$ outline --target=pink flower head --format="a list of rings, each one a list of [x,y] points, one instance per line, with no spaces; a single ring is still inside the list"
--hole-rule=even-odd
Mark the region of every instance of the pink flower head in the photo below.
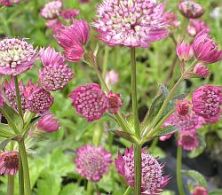
[[[54,100],[50,93],[44,89],[40,87],[35,85],[30,82],[26,88],[25,91],[24,95],[25,95],[27,102],[27,108],[32,112],[42,114],[48,111],[52,105]]]
[[[77,149],[76,154],[75,165],[76,163],[76,169],[79,174],[89,180],[94,182],[98,182],[103,176],[104,174],[108,172],[109,167],[112,161],[111,157],[111,153],[107,152],[106,150],[101,147],[97,147],[89,145],[85,145]]]
[[[7,175],[15,175],[17,172],[19,168],[19,156],[17,151],[11,151],[7,152],[0,152],[0,175],[6,174]]]
[[[53,33],[56,33],[57,32],[64,27],[62,23],[56,18],[56,19],[47,20],[46,25],[47,27],[53,31]]]
[[[122,102],[122,98],[121,100],[120,94],[118,94],[110,92],[108,95],[109,107],[108,105],[109,112],[113,114],[117,114],[117,113],[122,105],[123,104]]]
[[[203,78],[207,78],[209,75],[209,70],[207,66],[202,63],[197,63],[199,64],[196,64],[193,71],[195,75],[197,75],[199,77]]]
[[[48,114],[43,115],[39,120],[37,124],[37,128],[41,130],[49,133],[54,132],[58,130],[60,126],[59,121],[50,113],[46,113]]]
[[[193,56],[193,49],[191,45],[184,42],[180,42],[182,43],[178,44],[176,49],[177,55],[181,62],[182,61],[189,61]]]
[[[142,194],[157,194],[161,192],[161,189],[167,185],[166,177],[164,176],[163,175],[163,166],[153,157],[144,151],[142,153],[142,183],[141,181]],[[125,150],[125,151],[124,155],[119,154],[116,160],[115,161],[116,168],[119,174],[123,176],[129,185],[132,187],[134,186],[134,152],[132,147],[130,148]]]
[[[164,15],[165,20],[168,25],[174,28],[176,28],[180,26],[180,21],[178,19],[176,14],[172,12],[166,12]]]
[[[130,47],[140,47],[147,48],[150,44],[150,43],[167,37],[168,35],[167,25],[164,16],[164,5],[152,0],[133,0],[135,1],[123,0],[119,1],[119,0],[105,0],[98,6],[97,13],[97,18],[93,25],[96,29],[98,31],[99,37],[102,41],[111,46],[120,45]]]
[[[41,16],[45,18],[46,19],[53,19],[59,16],[62,9],[62,2],[59,0],[54,0],[56,1],[52,1],[48,3],[42,8],[41,12]]]
[[[213,123],[218,121],[220,117],[221,113],[222,95],[222,88],[217,86],[207,85],[205,85],[200,87],[194,91],[192,97],[193,111],[198,115],[202,116],[206,121],[207,122]]]
[[[0,74],[7,75],[11,75],[15,76],[20,74],[26,71],[31,68],[35,60],[36,54],[36,52],[31,44],[28,43],[24,40],[20,40],[15,38],[9,39],[7,38],[0,41]]]
[[[83,20],[75,20],[71,26],[69,26],[62,28],[55,33],[55,37],[60,45],[60,46],[64,48],[65,52],[65,56],[69,61],[73,61],[74,62],[78,61],[83,57],[84,51],[83,46],[87,43],[89,36],[89,27],[88,23]]]
[[[222,60],[222,50],[219,50],[216,44],[208,34],[207,32],[202,31],[196,36],[193,42],[193,47],[194,53],[196,57],[198,60],[208,64],[214,63],[218,61]]]
[[[69,20],[74,18],[78,16],[79,14],[79,10],[75,9],[63,9],[60,15],[65,19],[68,19]]]
[[[0,0],[0,5],[7,6],[8,6],[8,7],[18,3],[21,1],[19,0]]]
[[[80,3],[89,3],[91,1],[89,0],[79,0]]]
[[[105,94],[101,89],[101,88],[98,84],[94,83],[90,83],[82,86],[77,87],[75,90],[73,90],[69,96],[72,100],[72,104],[80,115],[85,118],[90,122],[101,118],[106,111],[108,107],[108,99]]]
[[[198,137],[196,133],[196,131],[179,131],[179,135],[178,144],[180,147],[181,145],[184,150],[190,151],[197,148],[199,145],[199,141]]]
[[[204,187],[200,186],[196,186],[193,191],[192,194],[193,195],[208,195],[208,190]]]
[[[16,91],[14,81],[12,78],[9,82],[5,81],[3,85],[3,89],[5,96],[5,97],[9,103],[13,108],[17,110],[18,109],[17,106]],[[22,109],[25,110],[27,108],[26,101],[24,94],[25,88],[25,87],[21,80],[19,83],[19,88],[21,100]]]
[[[206,23],[203,21],[199,19],[190,19],[189,26],[188,24],[187,30],[189,34],[189,35],[194,36],[196,36],[199,32],[203,31],[208,32],[210,32],[210,30]]]
[[[53,91],[61,89],[72,79],[73,75],[71,68],[69,68],[67,64],[64,63],[64,57],[53,49],[49,47],[46,49],[42,49],[40,52],[40,57],[43,64],[43,68],[40,70],[39,75],[39,79],[42,87],[47,90],[49,91]]]
[[[190,18],[197,18],[201,17],[204,13],[204,11],[203,7],[199,4],[191,0],[182,0],[182,1],[179,5],[178,7],[180,11],[185,17]]]
[[[119,80],[119,76],[118,72],[114,71],[116,70],[112,70],[108,72],[107,72],[105,76],[105,80],[108,85],[115,85]]]
[[[161,141],[165,141],[169,139],[173,136],[173,133],[169,133],[171,134],[165,134],[167,135],[160,136],[159,140]]]
[[[189,113],[190,106],[190,102],[189,101],[184,99],[185,100],[178,100],[176,103],[176,110],[178,114],[178,115],[185,116]]]

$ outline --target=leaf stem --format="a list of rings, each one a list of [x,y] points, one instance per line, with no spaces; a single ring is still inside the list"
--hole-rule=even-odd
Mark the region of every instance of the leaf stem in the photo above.
[[[141,195],[141,160],[142,162],[141,157],[141,155],[142,149],[140,145],[135,144],[134,147],[134,171],[135,173],[134,178],[135,176],[134,182],[135,180],[134,189],[135,187],[134,191],[134,194],[137,195]]]
[[[24,181],[23,168],[20,154],[19,157],[19,195],[24,195]]]
[[[182,169],[182,148],[183,147],[179,146],[177,148],[177,162],[176,173],[177,177],[176,180],[177,178],[177,183],[179,195],[185,195],[184,189],[183,186],[182,172],[181,167]]]
[[[132,193],[132,188],[129,186],[126,190],[123,195],[130,195],[131,191]]]
[[[12,175],[8,175],[8,179],[7,190],[7,195],[14,195],[14,176]]]

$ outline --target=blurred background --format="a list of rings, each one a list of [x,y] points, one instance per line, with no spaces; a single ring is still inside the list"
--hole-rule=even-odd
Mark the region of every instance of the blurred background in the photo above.
[[[75,171],[73,160],[75,156],[75,149],[79,146],[93,142],[93,134],[102,132],[101,138],[101,145],[113,154],[113,160],[117,155],[118,151],[122,151],[126,147],[130,147],[129,143],[109,133],[110,129],[114,129],[119,128],[106,116],[94,123],[88,123],[77,115],[71,105],[71,103],[67,96],[75,87],[88,82],[99,82],[94,71],[84,63],[73,63],[69,65],[75,70],[75,77],[64,90],[53,93],[55,100],[52,110],[61,123],[61,127],[59,131],[48,135],[36,136],[29,144],[31,182],[36,195],[83,195],[87,181],[80,177]],[[179,63],[176,57],[175,46],[171,38],[154,43],[149,49],[137,49],[138,77],[139,111],[141,121],[149,108],[150,103],[157,92],[159,84],[164,83],[170,88],[179,76]],[[50,46],[54,47],[57,51],[62,51],[56,42],[53,37],[52,31],[46,27],[46,22],[40,15],[41,8],[49,1],[41,0],[21,0],[21,3],[12,7],[0,7],[0,38],[11,37],[26,38],[38,48]],[[200,148],[190,153],[184,153],[184,168],[196,170],[205,176],[209,184],[209,189],[222,188],[222,122],[215,125],[207,126],[199,130],[202,137],[202,143]],[[98,60],[104,75],[109,71],[114,70],[119,76],[118,82],[112,86],[112,90],[122,95],[124,105],[122,109],[126,114],[130,107],[130,98],[129,94],[130,86],[130,57],[128,48],[110,48],[106,46],[96,38],[96,34],[93,28],[91,28],[91,35],[89,43],[87,47],[93,49],[99,46]],[[175,175],[175,166],[176,144],[173,138],[164,143],[157,140],[147,144],[150,148],[151,153],[165,163],[166,169],[166,173],[172,177],[171,181],[163,195],[178,194],[176,190]],[[197,0],[205,8],[206,12],[202,18],[207,23],[211,30],[212,35],[222,47],[222,0]],[[118,175],[113,165],[110,171],[96,186],[102,194],[122,195],[127,187]],[[216,85],[222,85],[222,63],[218,63],[208,66],[212,73],[208,79],[194,79],[185,81],[180,89],[183,92],[191,91],[204,83],[212,83]],[[88,3],[83,4],[76,0],[63,0],[64,8],[73,8],[81,10],[78,18],[84,19],[92,23],[95,15],[96,5],[101,1],[97,0],[92,0]],[[176,12],[182,25],[186,22],[177,9],[178,0],[168,0],[166,3],[166,10]],[[34,68],[22,76],[24,81],[31,79],[36,82],[38,69],[41,65],[40,62],[35,64]],[[6,195],[6,178],[0,175],[0,195]],[[193,181],[185,177],[185,182],[189,184]],[[179,35],[181,32],[175,30],[175,36]],[[218,191],[217,195],[222,194],[222,191]],[[175,68],[172,75],[172,66]]]

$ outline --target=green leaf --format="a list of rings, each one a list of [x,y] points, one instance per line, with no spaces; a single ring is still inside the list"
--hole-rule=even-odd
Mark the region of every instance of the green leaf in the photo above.
[[[64,186],[60,193],[58,194],[61,195],[70,195],[75,193],[75,195],[80,195],[84,194],[84,188],[73,184],[69,184],[65,186]]]
[[[7,145],[11,140],[12,139],[6,139],[0,143],[0,150],[4,150]]]
[[[6,124],[0,123],[0,137],[9,138],[13,136],[15,135],[11,132],[11,128]]]
[[[204,176],[198,172],[193,170],[189,170],[187,171],[183,170],[182,172],[186,175],[190,177],[194,180],[200,185],[204,187],[207,187],[207,182]]]
[[[111,130],[109,131],[119,137],[123,138],[133,143],[135,143],[135,138],[134,140],[133,135],[127,132],[118,130]]]
[[[162,129],[161,130],[157,136],[162,136],[175,132],[179,130],[174,126],[168,126]]]
[[[195,149],[189,153],[188,152],[188,157],[191,158],[196,158],[198,156],[205,150],[206,146],[205,137],[203,135],[199,135],[199,140],[200,144],[199,144],[198,148]]]

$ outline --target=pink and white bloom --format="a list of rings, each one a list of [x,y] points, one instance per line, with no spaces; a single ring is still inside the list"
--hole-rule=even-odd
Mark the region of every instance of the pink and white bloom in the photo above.
[[[168,25],[174,28],[176,28],[180,26],[180,21],[178,19],[176,14],[172,12],[166,12],[164,15],[165,20]]]
[[[94,182],[98,182],[103,176],[103,175],[107,173],[110,165],[112,161],[112,157],[110,153],[103,148],[90,145],[85,145],[77,149],[76,154],[75,162],[76,166],[76,169],[79,174],[89,180]]]
[[[105,76],[105,82],[109,85],[115,85],[119,80],[119,76],[118,72],[114,71],[116,70],[110,70],[112,71],[108,71]]]
[[[199,32],[203,31],[208,32],[210,32],[210,29],[207,24],[203,21],[199,19],[190,19],[189,24],[187,28],[187,30],[189,34],[189,35],[194,36],[196,36]]]
[[[41,16],[45,18],[46,19],[53,19],[59,16],[62,9],[62,2],[59,0],[54,0],[56,1],[52,1],[46,4],[45,5],[42,9],[41,12]]]
[[[109,103],[108,108],[109,112],[113,114],[117,114],[122,105],[123,105],[122,100],[120,94],[118,94],[110,92],[108,95],[108,101]]]
[[[207,78],[209,75],[209,70],[207,66],[206,65],[202,63],[197,63],[199,64],[196,64],[193,71],[195,75],[197,75],[199,77],[203,78]]]
[[[10,151],[6,152],[0,152],[0,175],[15,175],[17,172],[19,168],[19,156],[17,151]]]
[[[19,0],[0,0],[0,5],[6,6],[10,7],[8,6],[14,6],[12,5],[17,4],[21,1]]]
[[[182,61],[189,61],[193,56],[193,49],[191,45],[186,43],[184,41],[178,44],[176,49],[177,55],[181,62]]]
[[[46,25],[49,29],[51,29],[53,33],[55,33],[62,29],[64,27],[62,23],[61,23],[59,19],[56,18],[56,19],[47,20]]]
[[[60,15],[61,16],[65,19],[69,20],[73,19],[78,16],[80,12],[78,11],[80,10],[74,9],[63,9]]]
[[[73,78],[73,74],[72,69],[68,67],[68,66],[64,61],[64,57],[53,49],[49,47],[46,49],[42,49],[40,52],[40,58],[43,64],[43,68],[40,70],[39,75],[39,79],[41,86],[45,89],[49,91],[53,91],[61,89],[65,87],[69,81]]]
[[[205,85],[200,87],[193,92],[192,97],[193,111],[198,115],[202,117],[206,120],[206,122],[212,123],[217,122],[220,118],[221,113],[222,95],[222,88],[217,86],[207,85]]]
[[[166,180],[166,176],[163,176],[163,165],[162,165],[153,157],[149,154],[144,151],[142,153],[142,178],[141,185],[142,193],[143,195],[148,194],[157,194],[161,192],[164,187],[168,184],[168,180]],[[134,187],[134,152],[132,147],[130,148],[125,150],[125,152],[122,156],[120,153],[115,161],[116,168],[119,174],[123,176],[127,182],[131,187]]]
[[[99,85],[95,83],[92,83],[84,85],[78,87],[74,90],[73,90],[69,96],[72,100],[72,104],[75,108],[78,114],[79,113],[82,117],[86,118],[89,122],[100,119],[106,111],[109,105],[109,103],[108,99],[103,91]]]
[[[180,11],[185,17],[190,18],[197,18],[201,17],[204,13],[204,11],[203,7],[199,4],[191,0],[183,0],[179,3],[178,7]]]
[[[193,191],[192,194],[193,195],[208,195],[208,191],[205,187],[201,186],[196,186]]]
[[[181,145],[183,149],[188,151],[192,151],[192,150],[197,148],[199,145],[199,141],[196,131],[179,131],[179,137],[178,142],[177,142],[180,147]]]
[[[207,64],[216,63],[214,62],[221,61],[222,59],[222,50],[219,50],[218,47],[214,41],[209,35],[207,32],[203,31],[196,35],[193,44],[192,44],[195,56],[198,60]]]
[[[36,51],[31,44],[30,44],[24,40],[21,40],[14,38],[11,39],[7,38],[0,41],[0,74],[6,75],[10,75],[15,76],[20,74],[26,71],[31,68],[35,60],[36,55]]]
[[[37,126],[37,128],[41,130],[49,133],[54,132],[58,130],[60,126],[59,121],[50,113],[48,113],[42,116],[41,117],[38,121]]]
[[[116,46],[118,45],[130,47],[141,47],[145,48],[149,47],[150,43],[160,40],[168,36],[167,24],[164,17],[164,5],[156,1],[150,0],[143,0],[145,1],[137,0],[132,1],[124,0],[111,0],[105,0],[98,6],[97,13],[97,17],[93,25],[96,29],[98,33],[99,39],[111,46]]]

